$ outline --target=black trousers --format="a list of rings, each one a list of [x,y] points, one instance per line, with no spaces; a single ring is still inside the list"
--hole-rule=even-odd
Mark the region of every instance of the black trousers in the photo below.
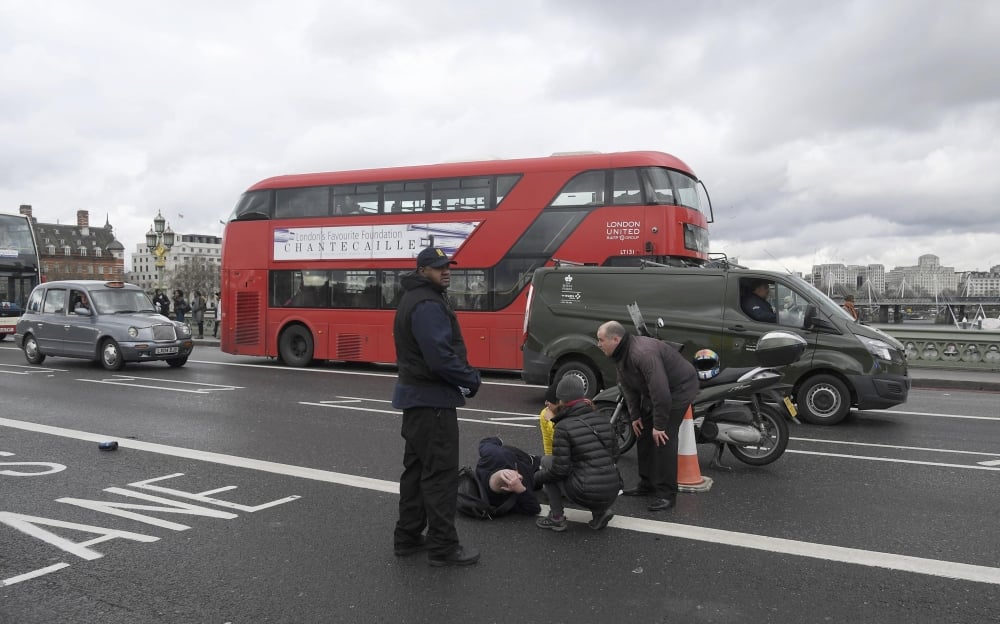
[[[678,492],[677,478],[678,466],[678,443],[679,429],[685,413],[691,404],[686,403],[672,405],[669,413],[666,433],[669,438],[667,444],[657,447],[652,437],[653,417],[651,412],[642,415],[643,430],[636,443],[639,476],[641,485],[651,487],[656,498],[675,499]]]
[[[394,546],[404,547],[417,542],[426,526],[430,556],[443,557],[450,555],[459,544],[455,522],[457,499],[459,451],[459,436],[456,408],[417,407],[403,410],[401,434],[405,441],[404,469],[400,479],[399,515],[394,534]]]

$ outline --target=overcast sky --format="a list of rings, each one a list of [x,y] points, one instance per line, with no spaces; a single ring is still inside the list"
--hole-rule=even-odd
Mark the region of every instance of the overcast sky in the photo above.
[[[688,163],[706,184],[714,204],[711,251],[726,253],[753,267],[807,271],[816,263],[915,265],[920,254],[932,253],[957,270],[986,270],[1000,260],[1000,1],[863,0],[859,2],[603,0],[563,0],[489,3],[467,0],[220,2],[0,1],[0,210],[12,212],[29,203],[40,222],[75,223],[77,209],[88,209],[93,226],[109,219],[130,257],[160,210],[176,232],[221,235],[223,221],[248,185],[271,175],[489,158],[534,157],[561,151],[651,149],[672,153]]]

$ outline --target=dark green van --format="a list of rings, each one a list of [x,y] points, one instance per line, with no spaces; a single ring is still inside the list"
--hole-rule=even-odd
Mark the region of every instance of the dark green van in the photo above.
[[[786,383],[794,384],[794,395],[802,418],[815,424],[835,424],[843,420],[852,405],[858,409],[882,409],[905,402],[910,386],[902,344],[883,332],[856,321],[828,297],[795,275],[739,268],[601,267],[562,266],[538,269],[533,276],[526,319],[522,377],[527,383],[545,385],[570,373],[582,377],[589,397],[616,382],[615,366],[596,346],[596,330],[603,321],[618,320],[630,328],[632,324],[625,305],[636,301],[650,326],[662,319],[659,338],[684,344],[684,353],[692,355],[702,347],[716,350],[724,367],[756,366],[754,351],[760,336],[779,327],[799,334],[811,345],[798,362],[784,369]],[[766,298],[775,313],[773,322],[754,320],[742,306],[754,287],[767,283]]]

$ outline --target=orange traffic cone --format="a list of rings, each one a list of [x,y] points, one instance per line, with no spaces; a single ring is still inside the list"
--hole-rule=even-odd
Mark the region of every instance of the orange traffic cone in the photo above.
[[[679,428],[678,449],[678,490],[682,492],[707,492],[711,487],[713,482],[711,478],[701,476],[695,439],[694,428],[691,406],[689,407]]]

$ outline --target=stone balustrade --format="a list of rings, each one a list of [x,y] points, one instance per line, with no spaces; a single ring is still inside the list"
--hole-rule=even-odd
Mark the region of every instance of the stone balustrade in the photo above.
[[[1000,330],[959,329],[949,326],[909,324],[893,324],[887,325],[873,324],[878,328],[895,338],[903,344],[906,351],[908,365],[912,367],[926,367],[1000,371]]]

